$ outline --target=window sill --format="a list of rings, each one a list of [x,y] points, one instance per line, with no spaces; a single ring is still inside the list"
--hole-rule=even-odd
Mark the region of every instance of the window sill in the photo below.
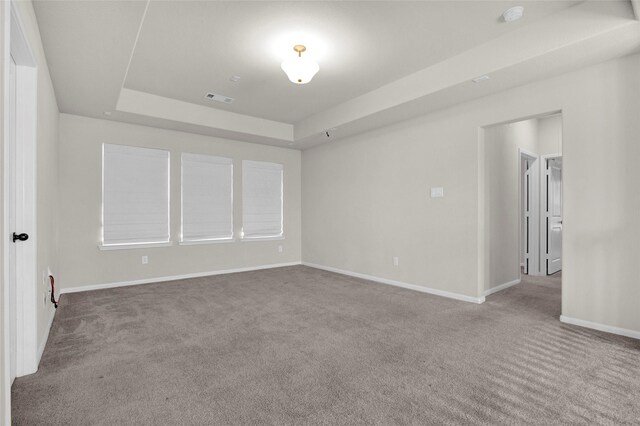
[[[179,245],[195,245],[212,244],[216,244],[231,243],[236,242],[236,238],[230,238],[228,239],[224,239],[202,240],[191,240],[181,241],[180,240]]]
[[[242,238],[241,241],[244,242],[264,241],[280,240],[284,240],[286,238],[283,236],[277,236],[273,237],[258,237]]]
[[[174,242],[170,241],[169,242],[147,243],[139,243],[119,244],[105,245],[101,244],[97,247],[102,251],[118,250],[131,249],[148,248],[165,247],[172,246]]]

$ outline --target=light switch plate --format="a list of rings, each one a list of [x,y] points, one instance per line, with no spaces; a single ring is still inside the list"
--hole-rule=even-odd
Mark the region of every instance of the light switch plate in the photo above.
[[[439,198],[444,197],[444,188],[442,187],[434,187],[432,188],[431,189],[431,198]]]

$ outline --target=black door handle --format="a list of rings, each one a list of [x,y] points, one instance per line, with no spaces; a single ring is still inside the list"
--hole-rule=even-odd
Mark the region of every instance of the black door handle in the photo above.
[[[13,241],[15,244],[16,240],[24,241],[28,240],[29,236],[29,235],[25,233],[17,234],[14,231],[13,236]]]

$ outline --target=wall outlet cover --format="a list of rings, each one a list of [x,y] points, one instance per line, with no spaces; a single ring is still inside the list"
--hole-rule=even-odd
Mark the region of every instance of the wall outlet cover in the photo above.
[[[432,188],[431,189],[431,198],[439,198],[444,197],[444,188],[442,187],[434,187]]]

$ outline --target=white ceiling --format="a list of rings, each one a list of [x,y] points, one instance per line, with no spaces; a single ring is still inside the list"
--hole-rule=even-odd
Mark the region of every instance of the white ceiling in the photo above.
[[[60,110],[69,113],[105,118],[103,111],[112,111],[111,119],[264,143],[303,148],[323,141],[316,136],[326,129],[338,126],[338,136],[414,115],[419,112],[488,93],[558,72],[635,51],[640,44],[640,33],[629,1],[588,2],[566,1],[429,1],[325,2],[163,1],[34,1],[34,5]],[[302,86],[289,83],[279,64],[294,43],[307,43],[310,55],[316,53],[321,69],[311,83]],[[499,17],[506,8],[519,4],[526,6],[524,19],[506,24]],[[484,72],[503,77],[480,88],[463,84]],[[202,98],[209,91],[236,98],[232,105],[213,103]],[[230,82],[230,75],[241,75],[240,82]],[[523,73],[522,64],[530,64]]]
[[[202,2],[190,3],[167,1],[151,3],[147,12],[125,84],[127,88],[277,121],[293,123],[431,65],[512,30],[518,26],[501,22],[497,17],[514,2],[453,1],[449,2],[303,2]],[[317,59],[322,68],[310,84],[299,86],[289,83],[280,67],[283,58],[271,48],[275,40],[290,38],[284,48],[287,55],[295,44],[306,42],[286,33],[306,33],[316,35],[326,46],[324,55]],[[526,19],[519,25],[532,22],[556,11],[572,6],[577,1],[545,2],[528,3]],[[207,90],[235,98],[232,105],[213,104],[203,98]],[[228,79],[234,74],[243,78],[235,84]],[[312,43],[305,55],[314,54]]]

